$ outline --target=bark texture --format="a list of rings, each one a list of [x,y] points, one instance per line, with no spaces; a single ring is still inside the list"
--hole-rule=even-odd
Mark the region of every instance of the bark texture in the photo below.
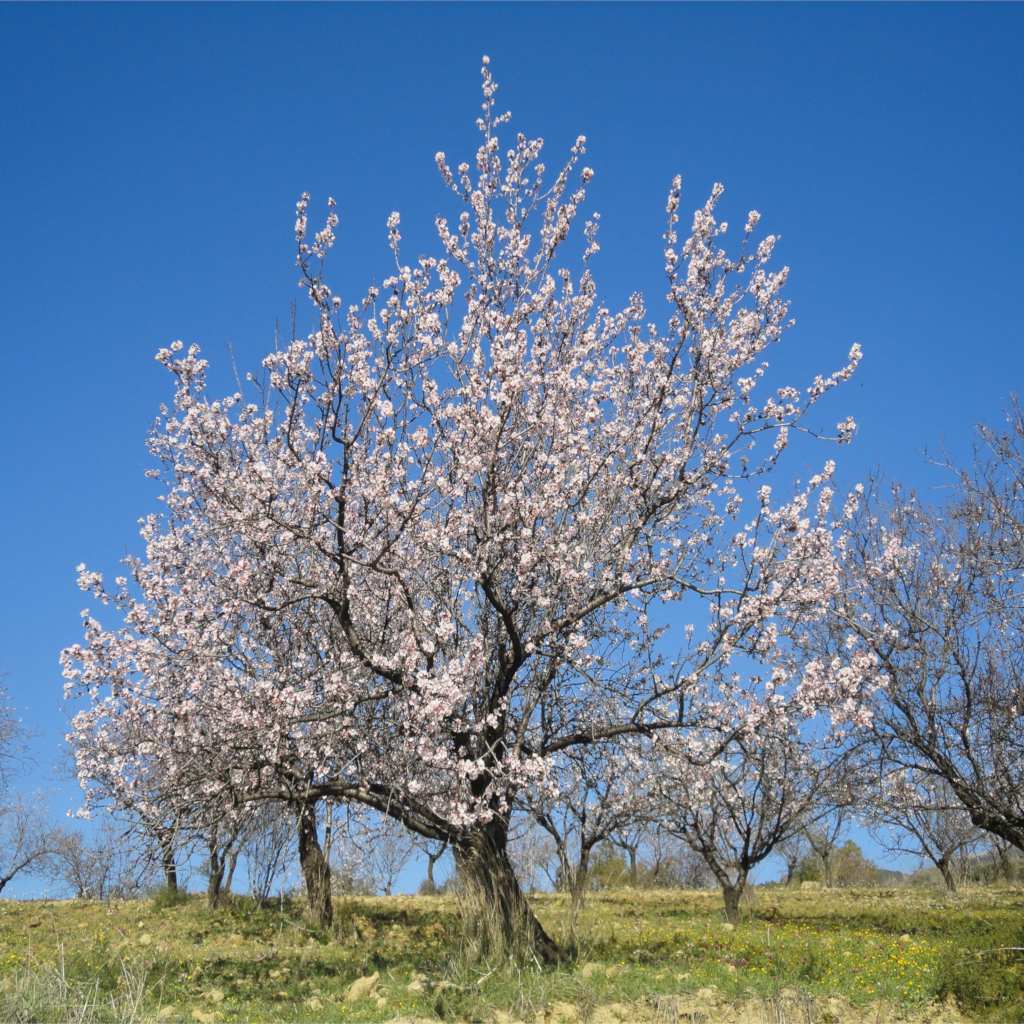
[[[310,915],[320,927],[330,928],[333,918],[330,869],[319,842],[317,830],[316,808],[314,802],[309,801],[299,805],[297,813],[298,849],[301,869],[305,884]]]
[[[472,833],[454,845],[454,857],[463,886],[464,912],[467,933],[481,958],[506,957],[535,960],[544,964],[557,963],[565,958],[564,952],[547,933],[532,911],[520,887],[507,853],[507,830],[500,825],[492,824]]]

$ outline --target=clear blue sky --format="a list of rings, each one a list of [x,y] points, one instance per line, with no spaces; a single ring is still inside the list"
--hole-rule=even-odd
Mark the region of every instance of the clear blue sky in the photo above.
[[[591,139],[592,203],[604,215],[599,276],[611,298],[638,287],[659,300],[664,191],[675,172],[685,175],[685,207],[701,203],[713,179],[725,181],[731,221],[756,206],[793,271],[789,292],[799,324],[775,354],[797,379],[837,367],[855,339],[865,347],[864,368],[832,408],[862,424],[855,446],[841,452],[842,479],[851,483],[873,465],[926,489],[939,479],[921,458],[924,448],[967,452],[974,423],[997,417],[1024,369],[1021,329],[1022,131],[1024,8],[1018,5],[494,6],[0,6],[0,300],[3,361],[0,402],[2,504],[0,667],[24,719],[36,731],[25,787],[51,786],[54,814],[76,805],[74,787],[52,781],[64,727],[57,651],[79,637],[78,561],[108,572],[135,541],[136,518],[154,507],[142,438],[169,386],[152,353],[174,338],[198,342],[223,370],[232,346],[242,370],[254,366],[296,297],[292,207],[299,192],[338,196],[341,229],[333,267],[347,297],[387,268],[384,221],[399,208],[410,250],[423,245],[445,197],[432,165],[438,148],[456,160],[473,153],[480,55],[488,52],[515,125],[548,140],[550,166],[581,131]]]

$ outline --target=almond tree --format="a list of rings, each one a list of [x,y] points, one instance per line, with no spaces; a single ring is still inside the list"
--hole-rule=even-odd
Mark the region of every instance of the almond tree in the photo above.
[[[23,751],[24,730],[9,700],[6,689],[0,684],[0,894],[18,874],[37,874],[50,868],[59,837],[36,802],[10,794],[11,777]]]
[[[264,903],[270,898],[275,882],[285,870],[289,852],[296,838],[295,824],[286,806],[282,804],[266,803],[259,805],[249,824],[242,846],[242,852],[247,869],[250,893],[260,903]]]
[[[753,729],[739,731],[728,737],[709,764],[698,763],[669,738],[659,736],[660,756],[654,783],[662,805],[662,827],[685,842],[702,857],[721,887],[728,922],[739,921],[739,907],[751,870],[827,810],[835,781],[846,771],[847,755],[829,745],[818,745],[802,740],[787,720],[765,718]]]
[[[643,799],[644,773],[640,750],[633,744],[608,744],[572,747],[552,762],[546,786],[525,790],[521,798],[523,808],[552,839],[559,862],[559,883],[570,895],[570,930],[573,935],[586,892],[590,857],[596,846],[650,816],[649,802]]]
[[[803,837],[821,866],[823,883],[826,888],[832,888],[835,882],[835,856],[840,847],[840,840],[852,817],[852,808],[849,803],[836,801],[822,811],[813,822],[809,822],[803,830]]]
[[[838,708],[837,718],[857,726],[875,743],[878,759],[940,786],[944,781],[976,825],[1024,850],[1024,486],[1024,419],[1015,405],[1004,432],[984,429],[972,465],[956,472],[954,492],[946,504],[934,508],[894,487],[886,500],[877,484],[868,490],[841,552],[842,585],[832,593],[826,630],[814,631],[802,689],[809,698],[830,688],[836,675],[861,678],[862,697]]]
[[[957,885],[954,869],[957,860],[978,843],[981,834],[945,780],[920,771],[906,770],[882,777],[867,815],[879,834],[879,839],[893,852],[910,853],[929,860],[938,869],[949,892],[956,893]]]
[[[38,874],[50,871],[60,843],[60,836],[47,820],[44,814],[30,802],[19,799],[0,802],[0,894],[18,874]]]
[[[359,861],[368,880],[372,883],[374,891],[390,897],[397,881],[416,851],[415,835],[390,816],[375,815],[367,819],[356,820],[350,824],[347,839],[359,853]]]
[[[324,267],[339,222],[332,199],[323,229],[310,234],[307,195],[296,208],[297,265],[316,317],[314,331],[266,357],[267,401],[208,397],[205,360],[176,342],[156,357],[176,378],[175,399],[150,436],[166,511],[143,522],[144,552],[112,588],[83,567],[79,585],[118,606],[124,621],[109,629],[87,614],[84,642],[64,654],[69,688],[88,702],[75,725],[85,786],[108,754],[93,742],[113,720],[145,718],[163,786],[207,803],[324,797],[365,805],[452,849],[459,873],[495,911],[495,947],[518,941],[543,960],[561,955],[524,900],[506,852],[515,794],[544,782],[555,759],[578,747],[689,726],[736,684],[729,659],[785,660],[792,621],[818,610],[834,589],[830,465],[781,502],[766,482],[812,405],[854,371],[859,349],[842,369],[800,387],[768,382],[765,354],[791,321],[781,293],[788,271],[769,267],[776,237],[755,238],[760,214],[750,213],[734,255],[724,249],[728,225],[716,217],[721,185],[694,214],[689,238],[679,240],[680,179],[669,189],[664,247],[666,310],[659,324],[636,292],[619,311],[601,302],[592,266],[598,253],[598,215],[585,218],[579,246],[572,238],[592,176],[582,135],[551,179],[541,161],[542,140],[508,132],[485,59],[479,145],[472,163],[435,162],[457,213],[437,216],[438,253],[406,261],[398,212],[387,219],[392,269],[348,306],[328,287]],[[659,644],[667,604],[681,632]],[[854,425],[846,419],[833,434],[848,440]]]
[[[798,867],[811,850],[810,845],[802,831],[797,833],[777,844],[776,852],[783,860],[786,866],[786,874],[783,883],[788,886],[793,884]]]

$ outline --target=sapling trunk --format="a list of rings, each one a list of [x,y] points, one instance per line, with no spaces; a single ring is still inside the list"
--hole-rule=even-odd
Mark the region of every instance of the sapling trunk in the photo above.
[[[571,876],[571,885],[570,934],[575,944],[578,920],[585,898],[589,867],[590,847],[585,846],[581,848],[578,862]]]
[[[173,845],[169,838],[160,837],[161,865],[164,875],[166,889],[171,892],[178,892],[178,884],[175,855]]]
[[[217,908],[220,902],[225,868],[224,862],[219,850],[215,845],[211,845],[209,849],[207,896],[208,906],[212,909]]]

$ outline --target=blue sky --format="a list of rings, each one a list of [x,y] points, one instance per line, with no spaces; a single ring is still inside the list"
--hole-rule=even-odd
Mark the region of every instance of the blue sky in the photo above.
[[[840,366],[853,340],[866,350],[861,372],[829,408],[829,424],[852,412],[861,425],[855,445],[840,452],[841,480],[850,484],[874,466],[928,491],[941,481],[922,452],[967,453],[974,423],[996,419],[1024,369],[1021,333],[1022,124],[1024,6],[492,5],[471,6],[0,6],[0,298],[3,365],[0,394],[2,508],[0,668],[23,718],[35,732],[25,788],[48,787],[55,815],[77,804],[74,786],[53,779],[64,727],[57,651],[80,635],[73,567],[81,560],[107,572],[135,541],[136,518],[155,507],[142,439],[170,388],[152,353],[173,339],[199,342],[228,380],[229,350],[243,370],[255,366],[296,298],[292,209],[300,191],[337,196],[341,223],[333,276],[347,298],[387,270],[385,218],[398,208],[409,250],[423,249],[445,196],[432,164],[438,148],[455,161],[473,153],[480,54],[488,53],[514,126],[547,139],[550,166],[580,132],[590,139],[591,204],[603,213],[599,280],[612,300],[637,287],[658,300],[665,193],[674,172],[685,175],[684,209],[701,203],[714,179],[726,182],[729,220],[759,208],[765,229],[782,234],[779,257],[793,268],[789,293],[798,323],[774,357],[797,382]]]

